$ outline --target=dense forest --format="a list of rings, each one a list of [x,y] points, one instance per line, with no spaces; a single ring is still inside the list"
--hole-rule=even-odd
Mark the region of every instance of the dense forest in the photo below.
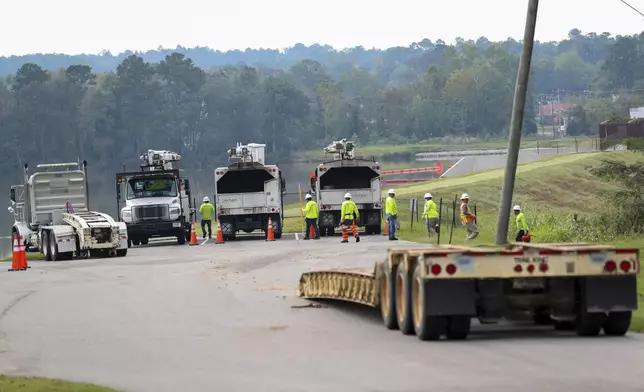
[[[458,40],[453,45],[425,40],[407,46],[378,50],[359,47],[340,51],[321,45],[306,46],[299,44],[287,50],[255,50],[219,52],[205,48],[162,50],[134,53],[69,56],[57,54],[40,54],[0,58],[0,126],[3,145],[3,176],[16,178],[23,161],[65,161],[90,158],[99,171],[114,172],[124,164],[136,166],[140,153],[149,148],[170,149],[183,154],[184,167],[200,170],[225,163],[225,151],[237,142],[267,142],[267,153],[283,162],[299,150],[318,148],[334,138],[353,137],[361,144],[392,144],[439,138],[449,139],[505,137],[507,131],[521,43],[511,39],[493,43],[483,37],[475,41]],[[540,119],[539,105],[555,102],[574,102],[568,132],[572,134],[595,133],[598,122],[610,117],[628,115],[628,108],[644,104],[644,35],[612,37],[609,33],[586,35],[575,29],[561,42],[537,43],[535,47],[524,133],[536,133]]]

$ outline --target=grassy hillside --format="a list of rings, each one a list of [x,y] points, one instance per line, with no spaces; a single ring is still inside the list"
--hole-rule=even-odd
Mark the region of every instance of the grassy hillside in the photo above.
[[[74,383],[61,380],[46,379],[42,378],[22,377],[13,377],[0,375],[0,391],[5,392],[11,392],[15,391],[26,392],[108,392],[118,392],[114,389],[108,388],[86,383]]]

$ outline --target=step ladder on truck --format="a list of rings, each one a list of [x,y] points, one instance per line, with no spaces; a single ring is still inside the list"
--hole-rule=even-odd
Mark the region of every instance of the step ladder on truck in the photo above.
[[[22,237],[27,251],[42,253],[46,261],[68,260],[74,258],[88,258],[94,256],[125,256],[127,252],[127,229],[125,224],[114,220],[109,214],[89,210],[89,194],[87,176],[87,162],[83,161],[82,165],[78,163],[37,164],[37,172],[30,174],[28,164],[24,164],[24,181],[22,185],[13,185],[10,190],[10,197],[12,205],[8,211],[14,215],[14,223],[12,229],[12,236]]]
[[[537,325],[548,325],[561,330],[575,330],[579,336],[598,336],[603,329],[605,335],[620,336],[625,334],[630,326],[632,314],[638,307],[637,276],[640,270],[639,249],[623,249],[608,245],[580,244],[537,244],[517,243],[504,247],[472,247],[445,245],[430,247],[414,246],[404,249],[389,249],[386,261],[377,263],[373,269],[334,269],[304,273],[300,279],[299,296],[309,299],[331,299],[342,300],[380,308],[383,322],[388,329],[400,329],[403,334],[416,334],[420,340],[438,340],[443,336],[452,340],[465,339],[469,334],[472,319],[478,319],[481,324],[495,324],[502,320],[530,320]]]

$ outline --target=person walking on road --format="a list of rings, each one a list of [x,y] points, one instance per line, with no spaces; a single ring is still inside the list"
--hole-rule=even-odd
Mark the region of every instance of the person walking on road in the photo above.
[[[529,230],[526,218],[519,205],[514,205],[513,209],[515,216],[515,220],[518,232],[517,232],[515,240],[517,242],[529,242]]]
[[[426,221],[426,225],[430,239],[432,234],[437,235],[437,231],[439,219],[439,216],[436,204],[432,199],[432,195],[429,192],[424,195],[425,202],[423,214],[423,217]]]
[[[467,233],[466,240],[472,240],[476,238],[479,234],[479,230],[477,225],[475,222],[476,216],[472,214],[469,205],[470,199],[468,193],[463,193],[461,197],[460,216],[461,222],[463,226],[467,229]]]
[[[305,213],[306,232],[305,230],[305,240],[309,240],[311,226],[313,227],[315,234],[314,239],[320,239],[319,235],[318,218],[319,215],[318,206],[316,202],[312,200],[312,196],[310,194],[306,194],[305,199],[307,202],[304,209],[301,210]]]
[[[342,204],[341,209],[341,213],[343,229],[351,229],[356,242],[360,242],[360,239],[357,228],[355,224],[359,218],[359,211],[356,204],[351,199],[351,193],[346,193],[344,197],[345,199]],[[344,240],[341,242],[348,242],[348,240]]]
[[[199,211],[201,218],[201,225],[203,238],[211,238],[212,232],[212,217],[215,210],[214,205],[210,203],[210,199],[207,196],[203,198],[203,202],[200,207]],[[208,234],[206,237],[206,225],[208,229]]]
[[[389,240],[398,240],[395,234],[396,230],[396,223],[398,211],[395,199],[395,190],[391,188],[388,192],[388,196],[385,202],[385,211],[388,228]]]

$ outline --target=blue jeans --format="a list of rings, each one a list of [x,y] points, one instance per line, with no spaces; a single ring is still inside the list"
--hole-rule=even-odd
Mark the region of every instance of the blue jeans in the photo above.
[[[395,223],[395,219],[392,214],[387,214],[386,217],[387,222],[388,226],[388,232],[389,238],[395,238],[395,234],[396,228]]]
[[[319,229],[317,221],[317,218],[307,218],[305,219],[306,225],[305,238],[309,239],[310,227],[313,226],[315,234],[315,238],[319,238]]]

